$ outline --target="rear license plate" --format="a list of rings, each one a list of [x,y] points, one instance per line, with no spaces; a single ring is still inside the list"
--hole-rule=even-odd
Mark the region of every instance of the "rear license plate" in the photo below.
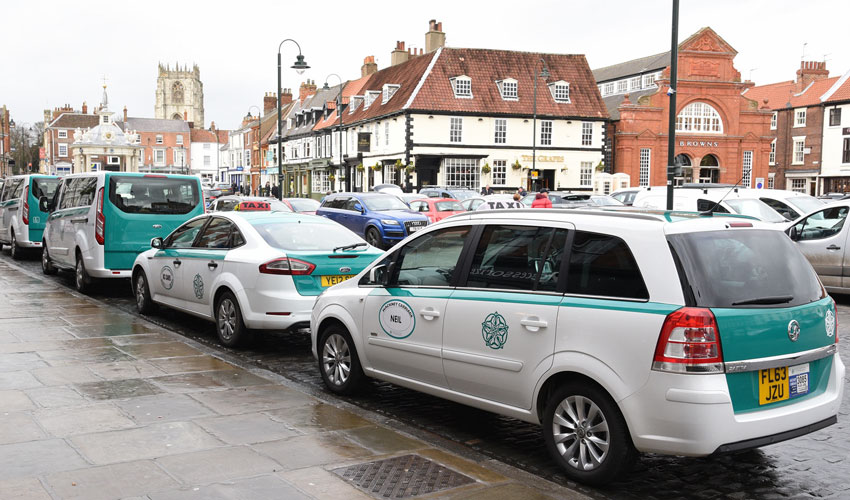
[[[353,277],[355,275],[322,275],[321,278],[321,283],[322,287],[328,287],[342,282]]]
[[[763,405],[786,400],[804,395],[809,392],[809,363],[800,365],[759,370],[759,404]]]

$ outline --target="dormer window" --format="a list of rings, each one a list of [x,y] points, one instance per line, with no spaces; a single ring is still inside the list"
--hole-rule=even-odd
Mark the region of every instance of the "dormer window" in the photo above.
[[[556,102],[563,103],[570,103],[570,90],[569,83],[562,80],[548,84],[550,92],[553,98]]]
[[[352,96],[351,98],[351,102],[349,112],[349,114],[352,114],[364,100],[364,96]]]
[[[400,87],[400,85],[394,84],[384,84],[382,92],[382,105],[387,103],[391,99],[395,93]]]
[[[377,97],[381,95],[381,91],[367,91],[365,96],[364,103],[364,109],[368,109],[371,104],[377,99]]]
[[[496,82],[503,100],[518,100],[518,87],[517,80],[510,78],[502,80]]]
[[[471,85],[471,78],[465,75],[461,75],[450,79],[451,81],[455,97],[458,98],[472,98]]]

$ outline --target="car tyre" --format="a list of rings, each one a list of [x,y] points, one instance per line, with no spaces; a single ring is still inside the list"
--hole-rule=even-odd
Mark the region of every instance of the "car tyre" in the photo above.
[[[49,253],[47,247],[46,242],[42,241],[42,253],[41,262],[43,274],[48,275],[55,275],[57,272],[57,268],[53,264],[50,259]]]
[[[365,239],[370,245],[380,249],[384,248],[381,236],[379,231],[375,227],[371,227],[366,230]]]
[[[578,381],[570,381],[554,390],[548,399],[543,416],[543,430],[546,446],[552,457],[563,469],[570,479],[589,485],[604,485],[627,473],[636,461],[638,454],[633,444],[625,421],[616,404],[604,390],[597,386]]]
[[[85,268],[84,261],[79,251],[76,256],[76,261],[74,277],[75,277],[75,287],[78,292],[83,293],[87,293],[91,287],[92,280]]]
[[[319,358],[318,362],[321,375],[325,384],[332,392],[342,395],[352,394],[361,388],[365,377],[355,348],[350,335],[343,326],[334,324],[326,328],[321,335],[318,347]]]
[[[133,279],[133,290],[136,302],[137,309],[140,314],[147,314],[153,311],[155,307],[150,294],[149,286],[147,281],[145,272],[143,270],[139,269]]]
[[[23,256],[23,250],[18,244],[16,238],[15,232],[13,231],[11,232],[10,251],[11,258],[15,260],[20,260]]]
[[[219,341],[223,346],[232,348],[238,346],[244,342],[248,335],[248,332],[243,320],[240,307],[236,298],[231,291],[225,291],[219,298],[216,303],[215,314],[216,329]]]

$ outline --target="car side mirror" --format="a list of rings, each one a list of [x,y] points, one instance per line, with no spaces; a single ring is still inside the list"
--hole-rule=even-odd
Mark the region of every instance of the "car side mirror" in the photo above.
[[[160,237],[156,237],[152,239],[150,243],[152,248],[159,249],[163,248],[163,239]]]
[[[800,239],[800,234],[796,226],[797,225],[790,227],[787,231],[787,233],[792,241],[799,241]]]
[[[354,209],[359,212],[362,213],[364,212],[363,206],[359,203],[355,203],[354,205]]]
[[[386,286],[388,282],[392,264],[380,264],[370,269],[368,274],[369,284],[375,285]]]
[[[51,201],[45,196],[43,196],[39,198],[39,210],[42,212],[48,213],[52,211],[53,209]]]

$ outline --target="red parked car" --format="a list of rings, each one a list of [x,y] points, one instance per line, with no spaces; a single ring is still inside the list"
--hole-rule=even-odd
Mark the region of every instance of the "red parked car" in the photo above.
[[[308,198],[285,198],[281,201],[290,207],[295,212],[313,215],[315,215],[316,211],[321,204],[316,200]]]
[[[432,223],[437,222],[449,216],[464,212],[465,210],[458,200],[449,198],[426,198],[415,200],[409,203],[411,209],[427,216]]]

